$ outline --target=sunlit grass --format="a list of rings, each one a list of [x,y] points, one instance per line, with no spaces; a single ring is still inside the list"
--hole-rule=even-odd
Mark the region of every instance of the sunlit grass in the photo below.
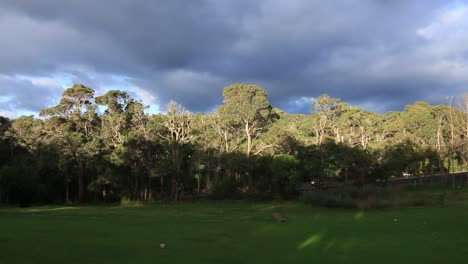
[[[29,212],[41,212],[50,211],[67,210],[72,210],[79,209],[79,207],[58,207],[54,208],[39,208],[27,210]]]
[[[298,247],[299,250],[301,250],[311,245],[313,245],[319,243],[323,236],[321,233],[317,233],[317,234],[312,235],[307,239],[301,243]]]

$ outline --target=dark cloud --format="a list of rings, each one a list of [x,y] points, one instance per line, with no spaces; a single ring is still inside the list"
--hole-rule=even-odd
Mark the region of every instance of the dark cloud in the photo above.
[[[45,0],[41,1],[5,0],[0,3],[0,31],[3,35],[0,44],[0,74],[11,88],[0,87],[1,96],[11,98],[9,110],[19,108],[34,111],[38,109],[37,103],[59,97],[62,90],[41,90],[32,80],[44,77],[83,83],[97,89],[100,94],[111,88],[124,89],[148,103],[164,105],[172,98],[194,111],[209,111],[221,102],[222,88],[234,82],[252,82],[267,88],[272,104],[292,112],[309,112],[311,100],[324,93],[376,111],[401,110],[404,105],[420,100],[426,100],[432,103],[444,103],[446,95],[456,95],[464,92],[468,83],[468,46],[468,8],[455,2],[426,0],[393,1],[375,0],[351,1],[313,1],[305,0],[283,1],[220,1],[212,0],[190,1],[128,1],[124,0],[104,1],[81,0],[77,1]],[[26,94],[35,92],[36,100],[28,100]],[[33,76],[22,80],[16,76]]]

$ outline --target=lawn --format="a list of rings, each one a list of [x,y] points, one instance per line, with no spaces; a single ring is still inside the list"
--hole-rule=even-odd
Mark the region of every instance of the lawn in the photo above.
[[[0,264],[23,263],[114,263],[218,263],[403,263],[466,263],[468,256],[468,206],[460,204],[437,208],[412,208],[371,211],[345,210],[312,208],[298,203],[278,203],[216,202],[198,202],[174,204],[153,204],[140,207],[122,207],[118,206],[70,207],[51,206],[45,207],[0,209]],[[279,212],[288,220],[282,223],[274,221],[271,212]],[[159,243],[166,243],[167,249],[161,249]]]

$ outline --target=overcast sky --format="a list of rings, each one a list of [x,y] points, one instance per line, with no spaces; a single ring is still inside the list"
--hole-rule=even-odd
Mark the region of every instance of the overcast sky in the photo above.
[[[175,100],[195,112],[212,110],[222,103],[222,88],[236,82],[253,83],[265,88],[273,105],[292,113],[310,113],[310,103],[318,96],[324,93],[365,109],[382,113],[391,110],[403,110],[405,105],[418,101],[427,101],[433,104],[446,103],[446,96],[460,95],[468,91],[468,1],[356,0],[329,1],[317,0],[232,0],[179,0],[156,1],[136,0],[83,0],[75,1],[53,0],[0,0],[0,115],[12,117],[37,113],[39,109],[57,104],[64,89],[77,82],[96,89],[98,95],[110,89],[122,89],[151,106],[151,112],[162,110],[170,99]]]

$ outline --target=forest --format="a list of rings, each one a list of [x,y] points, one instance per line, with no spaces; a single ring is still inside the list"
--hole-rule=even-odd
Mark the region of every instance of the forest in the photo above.
[[[173,101],[168,104],[165,113],[150,115],[145,112],[147,106],[124,91],[112,90],[101,96],[96,96],[92,88],[79,84],[64,90],[61,101],[55,106],[41,110],[39,117],[23,116],[13,119],[0,116],[0,204],[18,204],[23,206],[52,203],[63,204],[116,202],[121,200],[140,201],[194,199],[200,197],[216,199],[237,199],[243,197],[256,197],[267,199],[297,199],[300,185],[313,182],[318,189],[338,185],[363,186],[369,184],[383,184],[391,178],[440,174],[445,175],[466,170],[468,161],[468,94],[449,98],[446,105],[431,105],[423,101],[407,105],[403,111],[378,114],[348,104],[338,99],[323,94],[312,103],[310,114],[290,114],[273,107],[268,100],[267,91],[257,85],[236,83],[224,88],[222,101],[219,108],[209,113],[191,113],[181,105]]]

